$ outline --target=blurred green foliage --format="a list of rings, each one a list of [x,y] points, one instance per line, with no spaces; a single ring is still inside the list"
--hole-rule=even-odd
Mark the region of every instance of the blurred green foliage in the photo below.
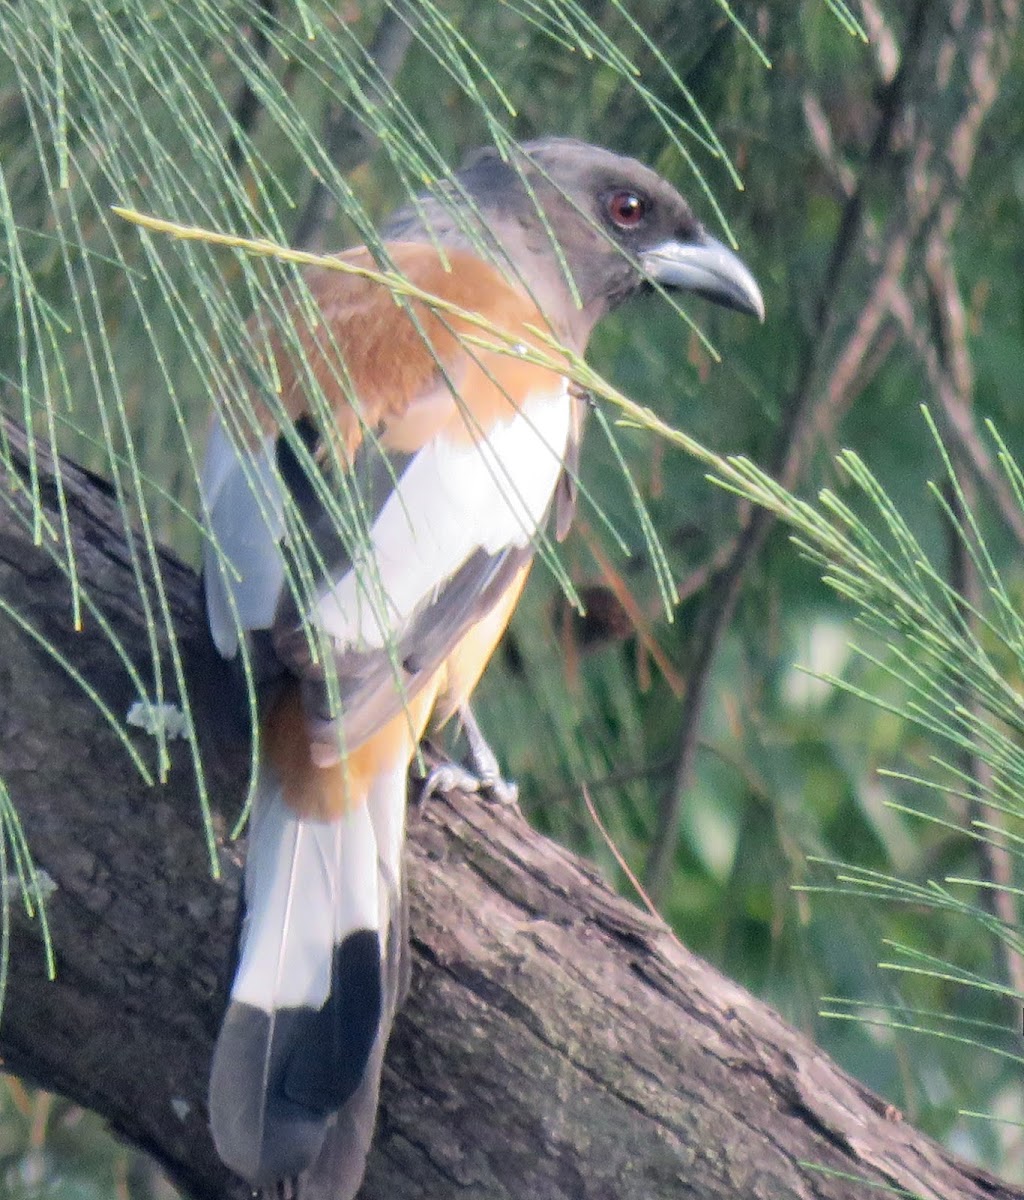
[[[129,1147],[114,1143],[99,1119],[75,1105],[40,1090],[30,1088],[12,1077],[0,1077],[0,1194],[7,1200],[130,1200],[174,1200],[176,1194],[153,1164]]]
[[[1003,1032],[989,1039],[1019,1055],[1019,1006],[941,978],[880,970],[888,938],[990,977],[1001,973],[997,944],[959,915],[793,889],[835,880],[810,858],[840,860],[918,880],[985,874],[979,845],[965,835],[966,804],[949,796],[943,828],[886,805],[921,806],[921,789],[878,773],[880,767],[930,777],[937,743],[898,715],[814,678],[829,673],[899,708],[907,689],[880,665],[850,651],[853,641],[884,662],[888,651],[776,528],[749,571],[737,613],[716,658],[669,884],[658,905],[683,940],[760,995],[922,1128],[1009,1177],[1024,1178],[1022,1127],[959,1116],[962,1109],[1022,1123],[1020,1061],[893,1027],[894,1011],[923,1010],[996,1023]],[[59,448],[108,475],[112,462],[137,453],[154,535],[195,557],[199,536],[176,505],[196,506],[195,481],[184,446],[200,443],[209,405],[210,378],[168,316],[167,288],[133,231],[114,230],[117,258],[89,251],[108,203],[150,204],[161,193],[140,165],[152,153],[172,190],[180,163],[180,207],[158,214],[288,238],[309,188],[315,156],[302,148],[318,132],[327,96],[309,57],[268,53],[265,70],[281,86],[279,117],[251,127],[250,166],[220,195],[227,117],[241,90],[240,60],[255,43],[244,6],[196,6],[187,16],[174,5],[152,10],[151,19],[209,31],[181,60],[205,64],[190,152],[180,119],[190,65],[178,90],[152,88],[139,57],[137,109],[147,123],[126,195],[103,168],[114,141],[140,133],[107,97],[81,102],[71,67],[65,83],[84,124],[69,124],[76,164],[95,160],[66,193],[57,183],[61,149],[30,123],[19,100],[18,55],[42,52],[4,16],[0,68],[0,148],[10,209],[43,312],[52,312],[54,336],[76,319],[67,278],[96,300],[115,360],[94,362],[88,341],[67,354],[65,378],[26,360],[15,320],[0,323],[0,375],[43,437],[47,418],[32,405],[52,394]],[[724,360],[715,364],[692,332],[654,296],[605,322],[590,358],[622,390],[713,449],[769,463],[815,331],[814,305],[847,203],[808,128],[808,97],[828,119],[837,159],[856,177],[865,166],[883,92],[873,47],[848,34],[823,2],[732,5],[774,64],[769,72],[715,2],[642,0],[628,9],[603,1],[581,9],[638,70],[655,99],[696,121],[651,45],[683,80],[744,176],[742,193],[695,139],[689,143],[764,289],[769,317],[763,328],[721,312],[694,311]],[[609,443],[592,421],[582,476],[632,551],[623,557],[585,506],[562,558],[577,586],[604,600],[609,564],[638,607],[658,656],[620,620],[574,617],[547,569],[536,570],[505,645],[482,683],[477,708],[536,824],[595,861],[628,890],[582,799],[585,784],[615,843],[641,876],[678,751],[680,701],[709,595],[699,578],[739,528],[736,498],[708,484],[701,465],[632,428],[614,434],[652,514],[677,581],[694,584],[668,623],[660,606],[649,554]],[[680,184],[711,224],[712,208],[643,97],[615,65],[561,45],[532,4],[450,2],[437,10],[481,57],[516,111],[513,118],[478,74],[487,101],[446,72],[424,41],[414,41],[395,86],[446,162],[490,137],[499,117],[519,139],[550,131],[595,140],[648,161]],[[1024,356],[1024,41],[1018,36],[967,187],[951,250],[968,317],[977,425],[991,416],[1018,459],[1024,449],[1020,374]],[[796,490],[844,489],[832,453],[850,446],[868,463],[937,565],[949,564],[948,530],[926,484],[943,473],[918,405],[934,400],[920,357],[897,330],[840,420],[814,441]],[[125,1149],[106,1145],[94,1119],[13,1081],[0,1085],[0,1191],[13,1197],[163,1196],[166,1192]],[[348,175],[355,197],[376,220],[421,181],[402,174],[387,143]],[[912,146],[910,125],[896,130],[867,201],[866,218],[882,230],[904,199],[897,184]],[[839,342],[861,313],[875,266],[861,246],[844,279],[830,336]],[[1014,598],[1024,595],[1020,546],[982,503],[983,531]],[[62,11],[97,59],[93,88],[109,64],[99,7],[81,3]],[[342,5],[330,17],[338,37],[368,44],[382,14],[373,3]],[[864,1002],[882,1023],[823,1019],[823,995]],[[56,229],[91,189],[78,231],[80,256],[68,267]],[[118,384],[123,428],[109,430],[95,394]],[[234,301],[244,314],[254,282],[241,264],[227,270]],[[352,219],[337,215],[318,239],[330,248],[355,237]],[[181,289],[197,259],[163,258],[171,286]],[[880,6],[899,44],[909,16],[895,0]],[[111,5],[108,18],[138,32],[138,9]],[[281,135],[281,122],[293,113],[308,123],[292,140]],[[0,298],[11,317],[10,262]],[[256,177],[281,180],[279,190],[256,188]]]

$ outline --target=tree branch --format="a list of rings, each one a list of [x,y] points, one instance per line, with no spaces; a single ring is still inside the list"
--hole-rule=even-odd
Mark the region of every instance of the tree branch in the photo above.
[[[408,865],[412,890],[413,989],[389,1049],[378,1135],[364,1197],[602,1198],[703,1196],[709,1200],[856,1200],[869,1183],[901,1188],[923,1197],[1004,1200],[1024,1195],[957,1160],[914,1130],[759,1002],[686,951],[658,924],[612,894],[591,868],[530,830],[514,813],[459,796],[412,811]],[[77,682],[13,622],[0,624],[0,772],[12,791],[38,865],[55,884],[47,909],[59,964],[56,982],[47,982],[38,934],[25,916],[14,920],[12,970],[0,1044],[8,1068],[99,1111],[119,1134],[156,1156],[176,1182],[197,1198],[243,1197],[247,1189],[228,1179],[209,1142],[204,1099],[209,1056],[220,1013],[239,873],[234,849],[221,846],[222,882],[211,879],[186,746],[180,742],[167,783],[146,788],[113,731]],[[128,674],[97,621],[71,629],[65,577],[45,547],[33,544],[24,483],[29,471],[20,432],[7,427],[13,465],[0,479],[7,504],[0,512],[0,596],[55,647],[118,715],[135,699]],[[64,464],[62,474],[82,588],[103,610],[133,662],[146,664],[149,641],[114,502],[88,475]],[[166,554],[161,562],[173,618],[197,680],[209,669],[195,576]],[[234,818],[246,775],[239,765],[208,760],[220,810],[218,829]],[[41,498],[54,518],[58,501],[49,463],[38,458]],[[202,726],[212,721],[217,695],[199,687],[194,698]]]
[[[996,97],[1009,60],[1010,31],[1020,21],[1019,0],[960,0],[950,9],[931,0],[917,0],[908,16],[897,70],[885,84],[874,134],[856,185],[835,151],[819,105],[805,103],[804,110],[818,154],[829,160],[836,188],[846,198],[816,303],[813,323],[796,384],[787,401],[773,459],[775,476],[789,489],[799,480],[816,440],[836,425],[878,343],[886,312],[896,310],[901,293],[898,283],[907,263],[934,228],[948,241],[960,209],[960,194],[974,160],[983,121]],[[677,737],[676,768],[661,800],[645,874],[646,886],[657,899],[674,857],[679,816],[690,784],[706,693],[718,648],[731,622],[748,570],[759,554],[775,521],[766,510],[741,511],[742,528],[727,562],[713,575],[692,642],[695,649]],[[853,328],[838,351],[834,344],[844,283],[866,224],[865,209],[892,157],[887,153],[896,130],[909,121],[914,129],[913,151],[902,158],[902,169],[896,181],[900,212],[883,234],[872,229],[874,279],[860,289],[863,296]],[[976,448],[964,431],[950,419],[952,430],[968,451]],[[879,69],[884,73],[892,67],[891,47],[883,51]],[[984,462],[969,459],[990,486],[994,472],[984,475]],[[994,495],[1003,502],[997,479]]]
[[[366,55],[374,73],[367,85],[369,95],[385,107],[390,103],[387,89],[397,76],[412,45],[418,20],[415,5],[400,13],[391,6],[385,8]],[[373,152],[378,139],[360,119],[355,108],[331,102],[328,106],[324,121],[323,142],[333,162],[341,173],[351,172]],[[322,180],[314,178],[306,203],[294,229],[291,241],[296,248],[317,250],[320,237],[337,212],[337,205]]]

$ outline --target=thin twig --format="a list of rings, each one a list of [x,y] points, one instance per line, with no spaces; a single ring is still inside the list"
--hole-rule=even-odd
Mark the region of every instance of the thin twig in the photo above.
[[[685,690],[685,682],[660,645],[641,606],[632,594],[602,548],[600,543],[589,523],[578,517],[576,521],[576,530],[595,562],[601,574],[602,582],[609,588],[628,618],[634,632],[640,643],[655,663],[676,699],[681,698]]]
[[[910,17],[899,70],[885,92],[876,130],[857,188],[845,204],[818,297],[812,333],[807,342],[798,381],[787,406],[774,457],[776,478],[790,489],[800,476],[806,452],[806,432],[813,427],[819,376],[824,366],[837,316],[841,284],[860,234],[866,197],[887,154],[898,117],[904,106],[908,85],[925,45],[927,18],[935,0],[918,0]],[[732,619],[748,568],[760,551],[775,520],[765,508],[754,511],[740,534],[734,552],[713,583],[695,632],[696,651],[681,714],[676,766],[673,778],[660,803],[656,830],[645,872],[646,886],[656,899],[663,889],[675,851],[679,817],[691,777],[706,692],[719,645]]]
[[[946,520],[951,586],[964,601],[963,620],[972,634],[977,635],[977,614],[983,607],[982,587],[975,561],[959,530],[968,527],[961,495],[972,510],[976,504],[975,487],[954,456],[953,460],[960,490],[959,494],[948,480],[943,490],[949,509],[956,521]],[[1013,891],[1014,882],[1011,856],[1006,847],[994,843],[990,836],[978,842],[982,865],[981,876],[991,886],[980,889],[979,902],[1009,929],[1019,928],[1019,915]],[[965,816],[967,829],[977,829],[982,821],[990,828],[1001,824],[1001,813],[985,805],[983,797],[992,792],[993,773],[989,764],[976,752],[965,749],[960,756],[964,773],[975,783]],[[1002,940],[996,939],[996,949],[1004,981],[1019,992],[1024,993],[1024,959]],[[982,707],[972,689],[962,687],[960,701],[980,721],[983,717]]]
[[[247,136],[255,127],[260,115],[261,107],[258,95],[246,78],[241,84],[233,109],[234,125],[227,144],[227,152],[230,165],[237,171],[246,159],[240,141],[239,133]],[[270,45],[264,24],[265,19],[273,16],[276,8],[275,0],[259,0],[259,15],[252,25],[251,37],[254,52],[260,60],[266,61]]]
[[[705,562],[691,569],[683,579],[676,585],[675,594],[677,603],[683,603],[705,587],[724,566],[735,552],[739,537],[737,533],[718,546],[714,554]],[[748,511],[745,502],[739,502],[742,512]],[[661,603],[659,599],[658,604],[660,609]]]
[[[861,17],[869,36],[869,44],[872,48],[882,82],[889,83],[897,71],[900,57],[898,43],[889,25],[875,0],[861,0]]]
[[[657,920],[675,940],[676,936],[667,923],[627,862],[603,824],[597,812],[586,785],[583,785],[582,792],[587,811],[603,840],[649,914]]]
[[[384,11],[367,52],[376,72],[376,82],[368,86],[377,92],[381,103],[385,102],[384,86],[393,82],[404,62],[413,41],[417,19],[414,6],[400,17],[390,5]],[[378,140],[352,108],[335,103],[329,106],[325,119],[323,141],[333,162],[342,174],[352,171],[369,157]],[[337,210],[336,203],[322,180],[314,179],[304,208],[297,222],[291,241],[297,248],[310,248],[315,246]]]

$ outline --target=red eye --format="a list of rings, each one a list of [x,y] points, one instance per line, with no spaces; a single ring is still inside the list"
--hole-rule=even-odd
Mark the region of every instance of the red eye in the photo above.
[[[612,222],[621,229],[632,229],[637,227],[645,218],[648,208],[648,203],[643,197],[634,192],[626,190],[622,190],[612,193],[608,198],[606,204],[608,214]]]

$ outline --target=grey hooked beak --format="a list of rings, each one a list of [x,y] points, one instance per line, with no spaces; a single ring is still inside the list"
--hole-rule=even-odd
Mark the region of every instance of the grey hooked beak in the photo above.
[[[690,291],[720,305],[755,316],[763,322],[765,313],[763,297],[756,281],[747,267],[737,255],[722,243],[703,232],[694,241],[668,241],[645,252],[640,258],[641,267],[651,280],[665,287]]]

